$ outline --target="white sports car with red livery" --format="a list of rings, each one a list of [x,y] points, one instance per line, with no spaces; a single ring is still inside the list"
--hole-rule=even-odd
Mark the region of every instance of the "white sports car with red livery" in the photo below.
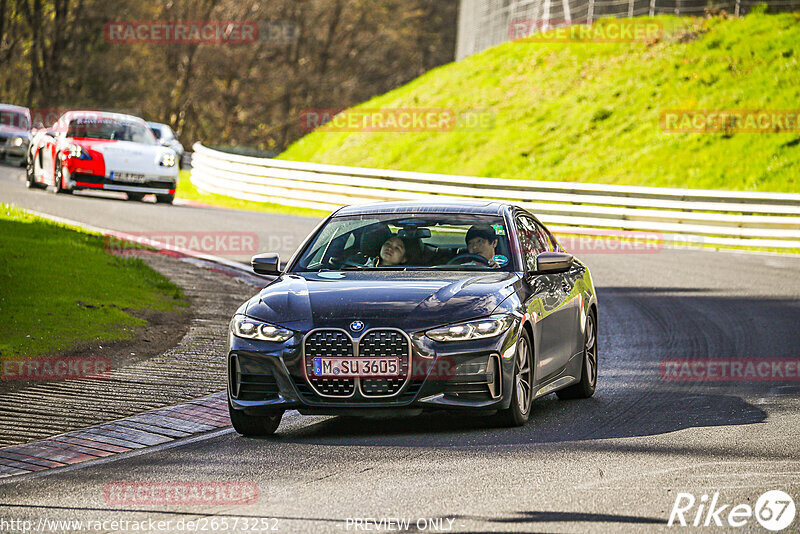
[[[71,111],[66,113],[51,127],[37,133],[30,145],[27,161],[27,187],[51,187],[55,193],[71,193],[77,190],[96,190],[124,192],[130,200],[142,200],[146,194],[154,194],[158,202],[173,203],[178,176],[177,154],[169,148],[161,146],[145,122],[137,117],[114,113],[90,111]]]

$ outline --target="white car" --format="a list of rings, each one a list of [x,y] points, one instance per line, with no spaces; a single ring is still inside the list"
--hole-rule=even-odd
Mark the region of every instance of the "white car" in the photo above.
[[[177,138],[177,133],[169,126],[165,124],[152,122],[147,122],[147,124],[161,145],[168,147],[175,151],[178,157],[178,163],[179,169],[182,165],[182,161],[185,150],[183,146]]]
[[[33,140],[28,154],[27,181],[29,187],[51,187],[57,193],[70,193],[76,190],[100,190],[125,192],[129,200],[142,200],[146,194],[155,194],[158,202],[173,203],[178,177],[178,157],[172,149],[160,145],[143,119],[129,115],[92,111],[68,111],[50,129],[37,133]]]

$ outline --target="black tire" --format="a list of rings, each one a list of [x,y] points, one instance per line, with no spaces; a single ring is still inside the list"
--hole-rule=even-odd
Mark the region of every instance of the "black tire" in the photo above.
[[[509,408],[499,411],[495,417],[497,422],[500,426],[511,427],[523,426],[529,419],[532,405],[534,368],[533,361],[533,350],[529,334],[523,329],[515,352],[514,369],[514,376],[512,382],[512,396]]]
[[[156,195],[157,204],[158,203],[172,204],[174,200],[175,196],[171,195],[167,194],[169,195]]]
[[[55,177],[55,181],[54,192],[57,194],[72,194],[72,190],[63,187],[63,166],[61,160],[57,159],[54,171]]]
[[[26,187],[29,189],[38,189],[44,186],[35,180],[34,162],[33,158],[26,158]]]
[[[140,193],[126,192],[127,200],[132,201],[141,201],[144,199],[145,195],[144,193]]]
[[[244,411],[234,409],[229,402],[229,413],[233,428],[241,435],[249,437],[257,437],[273,435],[279,426],[284,411],[279,411],[272,415],[258,416],[251,416],[244,413]]]
[[[582,371],[580,382],[556,392],[559,399],[565,400],[589,398],[595,393],[598,373],[597,323],[594,314],[591,313],[587,316],[584,339],[584,347]]]

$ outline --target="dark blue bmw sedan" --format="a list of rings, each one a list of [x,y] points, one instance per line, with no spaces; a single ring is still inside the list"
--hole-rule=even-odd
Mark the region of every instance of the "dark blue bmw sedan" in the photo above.
[[[231,420],[236,431],[249,437],[275,433],[285,409],[298,409],[302,414],[363,415],[388,414],[418,414],[426,410],[460,410],[494,416],[499,425],[520,426],[528,420],[533,400],[554,391],[560,398],[589,398],[595,391],[598,366],[596,293],[587,266],[563,250],[553,235],[530,213],[512,205],[491,202],[444,201],[379,203],[341,208],[321,223],[281,271],[278,254],[261,254],[252,259],[254,272],[275,277],[263,290],[240,307],[231,321],[228,343],[228,393]]]

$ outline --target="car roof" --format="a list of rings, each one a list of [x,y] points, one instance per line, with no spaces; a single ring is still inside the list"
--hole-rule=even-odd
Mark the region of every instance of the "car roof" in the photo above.
[[[95,116],[100,115],[104,118],[117,119],[117,120],[137,122],[145,122],[139,117],[126,114],[96,110],[72,110],[65,113],[62,118],[69,119],[95,115]]]
[[[488,200],[473,200],[444,199],[433,201],[424,200],[416,201],[398,201],[380,202],[347,206],[342,208],[336,212],[334,216],[346,216],[372,214],[411,213],[460,213],[490,215],[502,215],[505,209],[510,207],[510,205]]]
[[[29,114],[30,113],[29,108],[21,106],[14,105],[2,103],[0,103],[0,108],[8,111],[12,111]]]
[[[149,128],[168,128],[168,125],[167,125],[163,123],[160,123],[148,121],[146,122]]]

